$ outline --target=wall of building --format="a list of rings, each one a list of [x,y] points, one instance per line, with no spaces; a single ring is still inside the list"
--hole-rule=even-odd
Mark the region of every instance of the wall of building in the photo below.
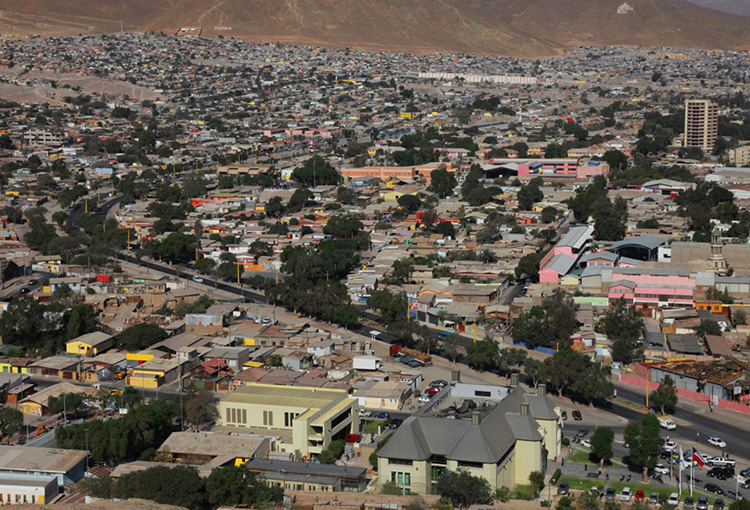
[[[396,480],[398,480],[398,473],[402,473],[404,479],[406,474],[409,474],[410,485],[403,484],[403,487],[410,490],[412,494],[429,494],[431,470],[429,463],[426,461],[414,461],[409,464],[397,463],[399,462],[392,463],[388,458],[379,458],[378,463],[378,470],[379,482],[381,486],[385,483],[391,481],[393,477],[393,473],[396,473]]]
[[[524,484],[528,483],[528,477],[531,472],[536,471],[542,471],[542,463],[541,442],[529,441],[517,440],[515,446],[515,458],[513,464],[514,477],[513,484]]]
[[[0,505],[27,504],[45,504],[51,502],[59,493],[58,483],[56,478],[52,478],[46,481],[40,479],[38,484],[18,483],[12,479],[0,479]]]

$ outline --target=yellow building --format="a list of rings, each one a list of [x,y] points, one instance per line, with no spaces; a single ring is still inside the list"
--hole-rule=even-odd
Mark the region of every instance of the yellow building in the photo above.
[[[458,384],[443,390],[437,397],[445,396],[440,415],[432,408],[427,412],[420,412],[407,419],[396,431],[378,455],[378,473],[380,485],[389,481],[397,484],[406,493],[432,494],[437,480],[444,471],[464,469],[487,480],[492,490],[527,483],[529,474],[534,471],[544,471],[546,460],[560,455],[561,431],[560,410],[547,398],[544,384],[536,395],[526,393],[519,385],[512,389],[479,385],[462,385],[460,397],[452,395]],[[488,405],[479,406],[473,411],[459,406],[469,393],[476,395],[474,402],[487,398]],[[446,414],[456,418],[447,420]]]
[[[274,451],[290,453],[297,460],[309,458],[322,452],[333,440],[342,439],[350,434],[359,432],[359,422],[357,401],[349,398],[347,392],[343,390],[256,384],[249,384],[238,389],[224,397],[218,404],[219,425],[250,429],[258,433],[268,434],[271,429],[278,439],[274,445]]]
[[[181,370],[185,371],[188,361],[176,358],[166,359],[155,357],[133,368],[130,374],[127,378],[127,384],[134,387],[148,389],[155,389],[178,379]]]
[[[97,331],[80,336],[66,343],[66,353],[89,357],[93,357],[113,347],[115,343],[114,337],[106,333]]]

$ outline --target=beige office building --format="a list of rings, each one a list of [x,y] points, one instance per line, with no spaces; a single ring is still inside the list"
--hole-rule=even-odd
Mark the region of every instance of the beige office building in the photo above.
[[[478,403],[480,399],[456,398],[452,391],[444,400],[460,402],[475,401],[477,408],[464,412],[455,406],[423,410],[405,420],[378,454],[378,475],[380,484],[392,482],[398,485],[404,493],[434,494],[436,481],[447,470],[464,469],[487,480],[492,490],[505,486],[511,488],[517,484],[527,484],[529,475],[532,471],[545,471],[547,460],[559,457],[561,449],[561,412],[547,396],[545,386],[541,385],[538,394],[528,394],[519,386],[504,392],[505,396],[496,405],[490,402]],[[475,395],[490,395],[492,390],[478,389]],[[443,399],[443,391],[432,400]]]
[[[359,421],[357,400],[349,398],[346,390],[283,386],[263,384],[249,384],[238,389],[224,397],[218,404],[219,418],[219,425],[248,429],[248,432],[277,437],[273,447],[274,451],[287,453],[296,460],[309,459],[322,452],[333,440],[344,439],[347,435],[359,432]]]
[[[718,125],[718,104],[708,100],[696,100],[688,99],[685,103],[684,147],[701,147],[704,151],[713,149],[717,137]]]
[[[750,145],[746,145],[731,149],[728,152],[728,160],[729,164],[734,165],[740,167],[745,167],[750,166]]]

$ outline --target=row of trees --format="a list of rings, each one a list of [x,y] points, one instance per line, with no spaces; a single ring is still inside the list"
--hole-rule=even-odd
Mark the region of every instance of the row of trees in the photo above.
[[[162,504],[175,505],[193,510],[207,510],[219,507],[237,507],[256,508],[281,504],[284,492],[282,487],[268,484],[262,477],[250,471],[243,466],[214,468],[205,480],[193,466],[156,466],[141,471],[137,471],[123,475],[115,483],[111,477],[85,480],[85,484],[93,496],[106,499],[118,498],[123,500],[136,498],[149,500]]]

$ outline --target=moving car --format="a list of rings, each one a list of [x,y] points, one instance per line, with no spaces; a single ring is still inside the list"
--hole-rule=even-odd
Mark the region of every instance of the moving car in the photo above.
[[[674,421],[670,419],[659,419],[659,423],[661,427],[667,430],[675,430],[677,427]]]
[[[678,493],[675,492],[670,494],[669,498],[667,500],[667,504],[674,506],[678,506],[680,501]]]
[[[632,498],[632,489],[629,487],[624,487],[621,492],[620,495],[620,501],[627,502],[629,502]]]
[[[726,480],[734,476],[734,471],[732,468],[716,467],[711,469],[707,472],[707,476],[710,477],[715,478],[719,480]]]
[[[28,285],[32,285],[32,286],[37,284],[38,282],[39,281],[35,279],[31,279],[30,281],[29,279]]]
[[[726,490],[726,495],[730,498],[734,500],[739,500],[744,499],[742,493],[733,491],[734,490],[728,490],[727,492]]]
[[[724,448],[727,446],[725,441],[724,441],[718,437],[713,436],[708,438],[708,444],[720,448]]]
[[[573,418],[575,421],[579,421],[582,420],[582,415],[580,411],[578,410],[573,410],[572,413]]]
[[[656,464],[655,464],[653,469],[654,473],[662,475],[668,475],[669,473],[669,468],[667,468],[664,464],[658,463]]]
[[[25,287],[22,287],[19,292],[22,294],[28,293],[29,291],[29,289]]]
[[[727,457],[714,457],[707,461],[710,466],[727,467],[732,467],[732,468],[736,465],[736,461]]]
[[[720,487],[717,485],[713,483],[706,483],[704,487],[706,491],[708,491],[718,495],[722,495],[724,494],[724,490]]]
[[[568,495],[570,490],[568,482],[564,481],[562,481],[559,485],[557,489],[557,494],[560,495]]]
[[[203,283],[204,279],[200,277],[196,275],[197,276],[193,276],[192,279],[193,281],[199,283]]]

